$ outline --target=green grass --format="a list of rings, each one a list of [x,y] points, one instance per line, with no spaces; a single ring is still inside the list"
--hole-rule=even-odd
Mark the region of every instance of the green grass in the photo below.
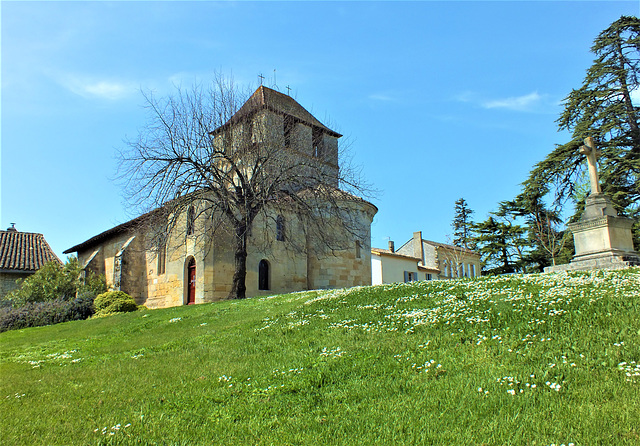
[[[459,281],[424,282],[295,294],[141,312],[0,334],[0,443],[4,445],[131,444],[184,445],[238,444],[275,445],[340,444],[555,445],[640,445],[640,269],[626,271],[501,277]]]

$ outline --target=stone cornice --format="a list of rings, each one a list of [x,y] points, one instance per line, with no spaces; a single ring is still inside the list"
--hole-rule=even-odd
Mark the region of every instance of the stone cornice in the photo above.
[[[624,217],[603,216],[603,217],[596,218],[569,224],[567,225],[573,233],[593,229],[604,227],[617,227],[628,228],[630,229],[634,222],[632,219]]]

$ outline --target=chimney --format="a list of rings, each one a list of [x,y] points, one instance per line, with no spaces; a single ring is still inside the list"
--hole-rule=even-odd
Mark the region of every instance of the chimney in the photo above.
[[[388,243],[388,250],[392,253],[394,253],[395,252],[394,241],[389,240]]]
[[[414,257],[418,257],[423,264],[424,264],[424,256],[422,240],[422,231],[418,231],[413,233],[413,255]]]
[[[12,232],[17,232],[17,229],[15,227],[15,223],[11,223],[12,226],[8,228],[7,227],[7,231]]]

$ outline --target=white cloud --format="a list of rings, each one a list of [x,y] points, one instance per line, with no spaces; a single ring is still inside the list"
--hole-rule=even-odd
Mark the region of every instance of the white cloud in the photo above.
[[[119,99],[127,95],[130,90],[127,86],[121,83],[103,81],[91,84],[87,84],[83,86],[84,92],[89,95],[106,99],[114,100]]]
[[[542,103],[543,97],[535,91],[526,95],[486,101],[481,104],[484,108],[490,109],[499,108],[518,111],[530,111]]]
[[[395,101],[395,99],[389,95],[385,94],[377,93],[379,94],[370,94],[368,98],[372,100],[379,101],[384,101],[388,102],[391,101]]]
[[[132,83],[128,82],[113,80],[102,80],[91,77],[63,74],[54,76],[59,84],[73,93],[88,99],[100,99],[113,101],[123,99],[133,94],[137,91],[138,87]]]

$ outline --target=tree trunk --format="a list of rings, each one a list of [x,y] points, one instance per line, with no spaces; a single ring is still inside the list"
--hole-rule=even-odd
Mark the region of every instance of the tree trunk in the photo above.
[[[228,297],[231,299],[242,299],[246,298],[246,279],[247,239],[247,233],[246,226],[242,225],[238,225],[235,230],[236,234],[235,263],[235,269],[231,291]]]

